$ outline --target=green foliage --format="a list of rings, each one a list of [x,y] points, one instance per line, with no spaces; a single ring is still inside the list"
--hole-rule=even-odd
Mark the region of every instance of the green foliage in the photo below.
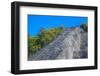
[[[28,49],[29,53],[34,53],[41,48],[40,41],[39,43],[39,38],[37,37],[30,37],[29,35],[28,40]]]
[[[83,31],[87,32],[88,31],[88,27],[87,24],[81,24],[81,26],[80,26],[83,30]]]
[[[63,32],[64,32],[64,26],[61,26],[57,28],[47,29],[41,28],[39,34],[37,36],[33,36],[32,38],[32,36],[28,36],[28,50],[29,54],[31,54],[35,53],[40,50],[40,49],[48,44],[52,41],[59,35]]]

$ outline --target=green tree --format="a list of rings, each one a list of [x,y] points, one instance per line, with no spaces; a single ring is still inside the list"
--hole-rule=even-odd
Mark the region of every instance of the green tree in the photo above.
[[[35,36],[37,37],[28,37],[28,47],[29,53],[34,53],[41,48],[40,42],[39,41],[39,37]]]
[[[39,33],[38,36],[40,39],[40,43],[42,47],[45,45],[46,45],[46,41],[45,36],[46,32],[45,28],[41,28]]]
[[[64,31],[65,29],[64,25],[61,25],[59,28],[59,29]]]
[[[81,26],[79,27],[81,27],[83,31],[88,32],[88,28],[87,24],[81,24]]]

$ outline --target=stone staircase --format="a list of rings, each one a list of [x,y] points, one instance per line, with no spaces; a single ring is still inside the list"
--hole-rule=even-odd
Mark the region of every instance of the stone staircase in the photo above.
[[[80,58],[81,51],[80,53],[81,50],[80,49],[81,41],[80,28],[66,28],[68,29],[64,29],[66,30],[56,38],[49,44],[43,48],[35,54],[33,54],[30,58],[29,56],[29,60],[47,60],[62,59],[67,59]]]

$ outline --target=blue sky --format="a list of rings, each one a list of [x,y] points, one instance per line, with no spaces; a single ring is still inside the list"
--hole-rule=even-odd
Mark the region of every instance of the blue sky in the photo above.
[[[74,16],[57,16],[43,15],[28,15],[28,34],[31,36],[36,36],[40,30],[40,28],[50,29],[51,28],[58,27],[62,25],[64,25],[66,27],[81,27],[79,26],[83,23],[86,23],[87,25],[88,21],[88,17],[84,17]]]

